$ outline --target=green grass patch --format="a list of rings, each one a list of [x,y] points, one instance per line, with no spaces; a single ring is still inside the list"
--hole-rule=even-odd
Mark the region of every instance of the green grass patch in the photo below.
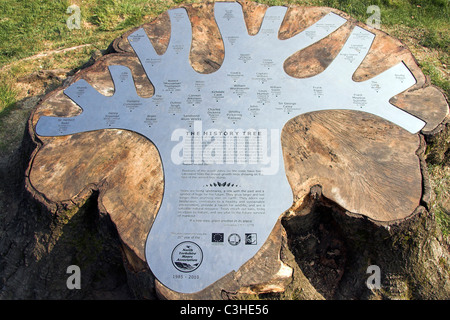
[[[3,82],[4,83],[0,83],[0,112],[7,110],[13,106],[15,104],[16,100],[17,93],[16,92],[10,84]]]
[[[444,236],[449,236],[450,234],[450,212],[448,212],[441,206],[439,206],[434,210],[437,223],[439,226]]]
[[[145,16],[158,14],[166,10],[170,7],[170,1],[156,1],[134,0],[95,0],[87,17],[90,22],[97,26],[99,31],[113,31],[120,30],[141,24]]]
[[[428,170],[430,177],[431,186],[433,190],[433,195],[431,203],[431,211],[435,214],[436,221],[444,236],[450,236],[450,168],[448,165],[428,164]],[[435,148],[439,148],[442,143],[432,146]],[[448,143],[448,135],[446,140],[444,137],[444,143]]]
[[[447,75],[440,70],[437,66],[437,65],[431,62],[427,61],[424,61],[419,63],[421,68],[424,73],[425,74],[430,76],[430,79],[433,85],[435,85],[439,87],[444,91],[448,98],[449,96],[450,98],[450,82]]]
[[[155,16],[168,9],[173,2],[159,0],[155,1],[139,0],[94,0],[82,1],[80,5],[82,24],[80,29],[68,29],[66,21],[74,13],[67,13],[67,9],[72,2],[65,0],[34,0],[22,1],[0,0],[0,66],[40,52],[58,48],[75,46],[81,44],[90,43],[102,49],[120,34],[113,32],[143,23],[143,16],[155,15]]]
[[[14,1],[0,0],[0,42],[2,44],[0,48],[0,64],[25,57],[35,53],[44,47],[43,42],[47,44],[60,42],[69,35],[68,28],[65,28],[67,1],[49,0],[45,1]]]
[[[439,31],[435,30],[427,30],[423,37],[419,40],[419,44],[422,46],[434,49],[442,50],[446,50],[448,52],[450,49],[450,37],[448,32]]]

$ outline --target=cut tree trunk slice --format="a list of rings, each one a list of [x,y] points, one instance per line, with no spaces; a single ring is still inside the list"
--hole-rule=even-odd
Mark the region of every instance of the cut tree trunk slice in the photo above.
[[[376,115],[354,110],[323,110],[299,115],[287,122],[282,131],[281,140],[286,175],[294,196],[294,202],[289,212],[294,212],[304,204],[313,186],[321,185],[323,197],[331,201],[351,215],[366,217],[375,223],[386,225],[400,222],[412,216],[428,197],[426,169],[422,168],[424,144],[420,133],[414,134]],[[164,191],[164,179],[161,159],[155,145],[145,137],[128,130],[106,129],[55,137],[38,136],[34,130],[41,116],[73,117],[82,113],[81,109],[60,88],[46,96],[37,107],[29,121],[29,132],[38,146],[33,154],[28,167],[26,185],[31,195],[55,213],[61,206],[81,205],[93,190],[99,190],[99,211],[110,217],[120,237],[127,266],[136,274],[148,271],[145,254],[146,239],[160,208]],[[445,98],[439,89],[431,86],[408,49],[399,41],[379,30],[368,27],[336,9],[312,7],[289,7],[279,31],[279,39],[290,39],[332,11],[348,21],[339,29],[313,44],[291,55],[284,63],[284,70],[292,77],[306,79],[324,72],[333,61],[356,26],[369,30],[375,37],[368,53],[353,75],[353,81],[360,82],[368,80],[402,62],[411,71],[417,83],[391,99],[390,103],[425,121],[422,133],[431,133],[448,117],[448,106]],[[284,291],[292,279],[292,269],[283,262],[280,255],[286,236],[280,222],[283,212],[279,212],[280,217],[266,241],[256,255],[238,269],[196,293],[184,294],[169,289],[155,279],[158,296],[169,299],[224,299],[224,293],[260,293]],[[137,94],[141,97],[151,97],[155,91],[128,39],[135,29],[114,40],[113,47],[116,52],[104,56],[92,66],[77,73],[70,83],[84,79],[103,95],[112,96],[115,90],[108,66],[122,65],[130,68]],[[225,51],[219,28],[215,22],[212,3],[185,5],[192,25],[193,35],[189,59],[194,71],[207,74],[217,71],[224,61]],[[165,13],[142,26],[159,55],[164,53],[170,40],[171,26],[169,15]],[[242,2],[246,26],[252,36],[259,32],[267,7],[250,2]]]

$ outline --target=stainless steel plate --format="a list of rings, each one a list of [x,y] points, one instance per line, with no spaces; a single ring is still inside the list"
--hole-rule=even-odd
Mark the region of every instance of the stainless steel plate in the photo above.
[[[248,35],[241,6],[237,3],[216,2],[215,17],[225,45],[225,59],[219,70],[211,74],[200,74],[194,71],[189,63],[189,53],[192,38],[191,25],[185,9],[169,10],[172,30],[169,46],[164,55],[157,55],[143,28],[127,37],[155,88],[154,96],[144,99],[137,95],[130,70],[123,66],[109,66],[116,92],[110,97],[103,96],[82,79],[65,90],[65,94],[84,110],[79,116],[66,118],[41,117],[36,128],[37,135],[56,136],[109,128],[127,129],[144,135],[155,144],[161,155],[165,180],[163,201],[146,243],[146,257],[152,271],[161,283],[174,291],[192,293],[201,290],[242,265],[256,254],[266,240],[280,215],[292,205],[293,195],[285,174],[280,139],[281,129],[288,120],[303,113],[328,109],[349,109],[367,112],[380,116],[415,134],[425,125],[423,121],[389,104],[390,98],[415,84],[415,79],[406,66],[402,63],[367,81],[354,82],[351,77],[369,51],[375,35],[361,27],[355,27],[338,55],[325,71],[313,77],[302,79],[293,78],[284,72],[283,63],[290,55],[315,43],[341,27],[347,21],[332,12],[287,41],[278,39],[278,31],[286,13],[287,7],[270,7],[267,11],[259,33],[254,36]]]

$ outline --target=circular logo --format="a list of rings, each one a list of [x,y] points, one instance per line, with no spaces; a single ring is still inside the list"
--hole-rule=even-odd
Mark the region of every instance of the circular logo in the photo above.
[[[238,245],[241,241],[241,239],[239,235],[235,233],[233,233],[229,235],[228,240],[229,244],[233,246],[234,246]]]
[[[179,244],[173,249],[171,257],[174,267],[178,270],[182,272],[191,272],[197,269],[202,263],[203,255],[201,248],[195,243],[190,241],[186,241]]]

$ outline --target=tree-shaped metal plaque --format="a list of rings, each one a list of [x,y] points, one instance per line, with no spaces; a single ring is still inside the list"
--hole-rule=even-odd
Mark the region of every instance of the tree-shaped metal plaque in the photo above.
[[[310,46],[330,35],[346,23],[346,19],[332,11],[290,39],[280,40],[278,34],[286,13],[287,7],[268,7],[259,32],[252,36],[248,33],[241,5],[237,3],[217,2],[214,6],[214,15],[224,43],[224,61],[217,71],[207,74],[196,73],[189,61],[192,36],[191,22],[184,7],[170,10],[171,36],[167,51],[159,56],[142,27],[127,37],[154,88],[154,94],[146,99],[137,94],[130,69],[119,64],[108,67],[116,89],[111,97],[98,92],[86,80],[78,80],[63,92],[83,109],[79,115],[71,117],[57,117],[41,116],[36,127],[36,133],[41,136],[61,136],[103,129],[127,129],[150,139],[158,149],[164,172],[164,192],[162,202],[147,239],[145,253],[151,270],[159,281],[172,290],[183,293],[198,292],[241,266],[255,255],[267,239],[280,215],[293,204],[293,193],[286,176],[280,136],[284,125],[293,117],[315,111],[337,109],[355,110],[372,114],[385,119],[414,134],[424,128],[425,122],[390,103],[390,99],[414,85],[417,81],[404,63],[400,63],[365,81],[353,81],[352,76],[370,50],[375,34],[358,26],[354,27],[338,54],[324,72],[300,80],[289,75],[284,70],[284,61],[294,53]]]

